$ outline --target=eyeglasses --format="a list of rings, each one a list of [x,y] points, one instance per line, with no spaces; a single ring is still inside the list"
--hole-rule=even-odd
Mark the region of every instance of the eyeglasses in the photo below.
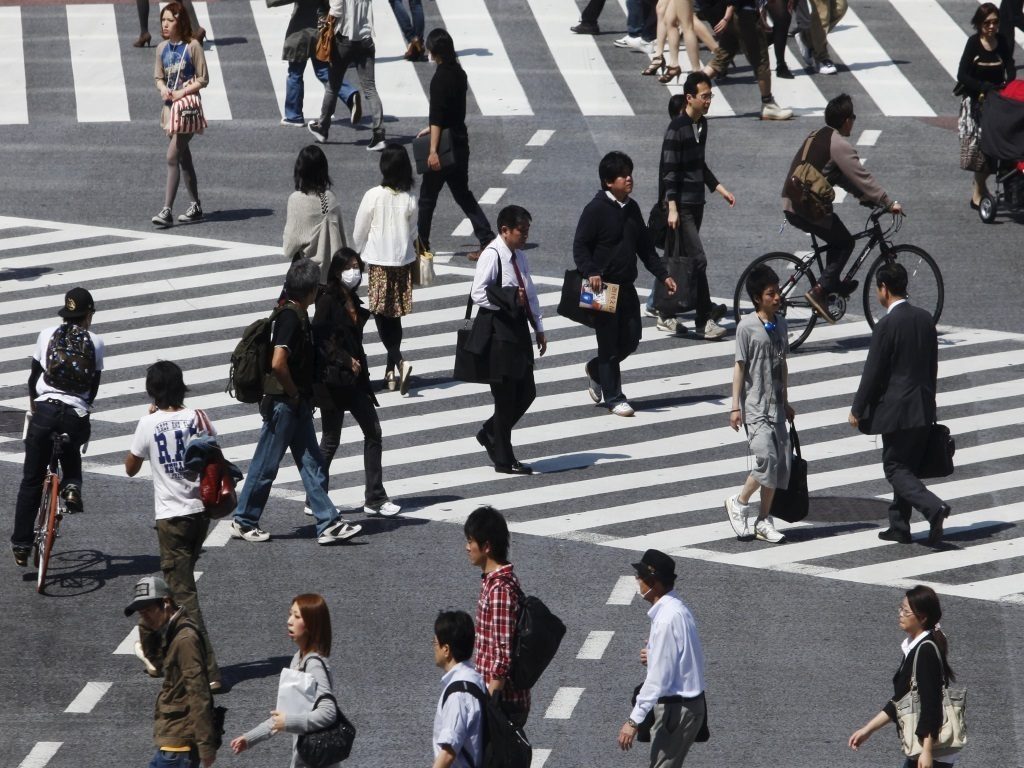
[[[981,25],[982,27],[991,26],[998,26],[999,21],[998,18],[990,18],[984,20]]]
[[[913,611],[910,609],[901,605],[898,611],[898,616],[910,616],[914,615]]]
[[[706,102],[712,100],[715,94],[712,92],[706,92],[708,93],[699,94],[697,97]]]

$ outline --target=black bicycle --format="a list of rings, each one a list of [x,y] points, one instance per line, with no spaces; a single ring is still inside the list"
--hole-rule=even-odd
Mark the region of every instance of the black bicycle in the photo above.
[[[900,230],[905,216],[894,213],[888,226],[882,226],[881,219],[887,212],[885,208],[873,208],[864,231],[854,235],[854,240],[867,240],[859,254],[850,262],[843,283],[852,279],[874,250],[880,247],[880,253],[871,263],[862,287],[863,312],[871,329],[885,313],[875,295],[875,274],[883,264],[895,262],[903,265],[909,275],[909,288],[914,304],[931,312],[934,322],[938,322],[943,307],[944,285],[940,270],[933,258],[921,248],[908,244],[892,245],[890,237]],[[816,275],[822,275],[825,262],[826,248],[812,235],[812,251],[801,257],[785,252],[768,253],[754,260],[741,274],[734,293],[734,318],[738,324],[743,314],[754,311],[745,289],[746,277],[755,266],[769,265],[779,277],[783,301],[781,311],[788,323],[790,349],[794,350],[807,338],[820,318],[805,296],[817,283]],[[844,318],[849,307],[849,296],[833,292],[829,297],[829,314],[836,322]]]
[[[42,486],[42,494],[34,530],[33,562],[37,569],[37,592],[43,593],[49,561],[54,543],[57,537],[60,524],[67,512],[66,503],[60,491],[61,474],[60,461],[64,446],[70,439],[68,434],[52,432],[53,447]]]

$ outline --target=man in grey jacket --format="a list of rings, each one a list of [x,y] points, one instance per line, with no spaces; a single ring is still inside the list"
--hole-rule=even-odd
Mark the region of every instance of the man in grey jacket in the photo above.
[[[856,117],[851,97],[844,93],[830,100],[825,109],[826,126],[811,134],[797,151],[785,179],[782,192],[784,213],[789,224],[817,237],[827,246],[826,265],[818,282],[805,296],[818,314],[829,323],[836,322],[828,310],[830,293],[849,297],[859,284],[854,280],[841,281],[841,273],[855,246],[855,240],[836,213],[816,218],[809,213],[790,181],[798,165],[803,162],[804,143],[812,142],[806,158],[833,186],[839,185],[863,202],[884,207],[893,214],[903,214],[902,205],[891,198],[861,163],[855,148],[847,139],[851,134]]]

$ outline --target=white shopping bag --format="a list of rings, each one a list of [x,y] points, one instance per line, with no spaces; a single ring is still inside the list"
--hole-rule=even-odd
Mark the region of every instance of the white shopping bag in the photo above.
[[[303,714],[312,711],[315,700],[316,682],[312,675],[302,671],[286,668],[281,671],[277,700],[276,710],[289,714]]]

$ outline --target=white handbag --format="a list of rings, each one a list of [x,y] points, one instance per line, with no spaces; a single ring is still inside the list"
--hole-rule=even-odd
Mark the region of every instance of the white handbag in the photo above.
[[[303,714],[312,711],[315,702],[317,685],[313,675],[303,671],[283,668],[280,675],[276,711],[292,714]]]
[[[967,743],[967,733],[965,715],[967,693],[965,689],[952,689],[943,684],[942,697],[943,723],[933,744],[933,755],[938,757],[945,753],[960,749]],[[903,752],[907,757],[915,757],[921,753],[922,745],[916,734],[921,712],[921,703],[917,685],[916,674],[917,659],[921,651],[920,647],[913,663],[910,691],[897,701],[893,700],[896,710],[896,722]],[[932,640],[926,640],[920,646],[932,645],[941,662],[942,657],[937,645]]]

